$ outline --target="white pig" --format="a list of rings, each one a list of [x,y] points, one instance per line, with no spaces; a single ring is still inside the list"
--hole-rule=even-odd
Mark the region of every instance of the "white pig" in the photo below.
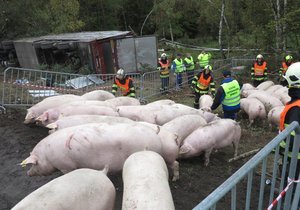
[[[241,91],[246,90],[251,90],[256,88],[252,85],[253,84],[248,83],[244,83],[242,87]]]
[[[106,175],[107,170],[100,171],[89,169],[78,169],[69,173],[59,177],[49,182],[36,190],[27,196],[11,209],[16,210],[20,210],[29,209],[33,210],[37,209],[50,210],[63,210],[67,209],[78,210],[114,210],[114,205],[116,192],[112,182],[110,180]]]
[[[114,173],[121,170],[126,159],[128,157],[135,152],[139,151],[148,150],[157,152],[162,155],[162,146],[160,138],[155,131],[145,125],[135,124],[127,124],[123,123],[110,125],[105,123],[91,123],[67,128],[57,131],[41,140],[34,148],[30,154],[30,156],[21,163],[21,165],[32,164],[27,173],[29,176],[44,175],[49,175],[57,170],[59,170],[66,173],[79,168],[103,169],[107,165],[109,168],[109,173]]]
[[[211,122],[204,126],[197,129],[192,133],[184,140],[184,144],[180,147],[179,156],[181,158],[187,158],[197,156],[204,152],[205,154],[205,166],[209,165],[209,157],[213,149],[217,149],[222,148],[226,146],[233,145],[234,149],[234,156],[237,156],[238,145],[241,135],[241,128],[237,122],[233,120],[229,119],[222,119]]]
[[[147,104],[147,106],[153,106],[168,105],[172,105],[176,103],[172,100],[168,99],[164,99],[162,100],[158,100]]]
[[[266,117],[266,111],[264,106],[263,103],[256,98],[244,98],[240,100],[241,109],[245,112],[246,112],[249,118],[250,124],[251,125],[254,121],[254,120],[258,118],[259,119],[265,119]]]
[[[281,112],[283,111],[284,107],[285,106],[277,106],[279,107],[275,107],[269,111],[268,116],[268,118],[269,126],[272,127],[272,125],[279,126]]]
[[[267,112],[273,108],[277,106],[281,106],[283,105],[281,101],[277,98],[271,95],[268,95],[266,92],[265,94],[259,93],[254,93],[247,97],[250,98],[256,98],[261,101],[264,105],[266,109]]]
[[[70,115],[72,116],[61,117],[56,121],[52,123],[47,125],[46,127],[50,129],[48,133],[52,133],[58,130],[69,127],[86,124],[89,123],[109,123],[113,122],[124,123],[128,123],[135,122],[127,118],[121,117],[112,116],[94,115]]]
[[[53,108],[64,104],[69,102],[74,101],[82,100],[84,99],[80,96],[70,94],[66,94],[64,95],[52,96],[44,99],[40,102],[32,106],[31,108],[27,109],[27,114],[24,122],[25,124],[34,123],[37,117],[39,117],[45,111],[51,108]]]
[[[106,100],[106,102],[110,103],[110,105],[116,108],[118,106],[135,106],[140,105],[140,103],[138,99],[130,97],[125,96],[122,96],[118,97]]]
[[[195,130],[198,128],[207,124],[206,120],[201,116],[199,115],[182,115],[184,116],[180,116],[166,123],[161,127],[165,129],[166,129],[175,134],[178,136],[177,141],[178,141],[178,145],[181,146],[183,142],[184,139]]]
[[[46,111],[36,119],[36,120],[40,126],[41,125],[45,126],[49,124],[54,122],[59,119],[59,117],[65,116],[78,115],[98,115],[115,116],[119,116],[117,112],[112,109],[113,108],[103,106],[91,105],[63,105],[58,107],[50,109]]]
[[[282,88],[284,86],[280,85],[275,85],[271,86],[264,91],[268,93],[271,94],[276,91]]]
[[[274,85],[274,82],[272,81],[265,81],[263,82],[256,87],[256,89],[263,90],[265,90],[269,88]]]
[[[95,90],[90,92],[89,92],[82,95],[82,98],[85,100],[94,100],[103,101],[114,98],[116,97],[111,93],[107,91],[101,90]]]
[[[199,99],[199,105],[200,109],[204,110],[205,111],[211,112],[211,107],[213,103],[213,98],[209,95],[206,94],[202,95]]]
[[[174,210],[175,208],[173,201],[171,192],[168,180],[168,170],[164,162],[162,157],[158,154],[154,152],[150,151],[140,151],[142,152],[137,152],[128,157],[124,164],[123,173],[122,171],[124,187],[123,195],[122,210],[152,210],[156,209],[167,210]]]

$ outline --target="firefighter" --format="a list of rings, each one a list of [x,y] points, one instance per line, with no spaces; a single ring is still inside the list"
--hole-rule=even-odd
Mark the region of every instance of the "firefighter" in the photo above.
[[[194,77],[195,63],[193,58],[190,53],[187,53],[185,58],[184,60],[184,64],[186,68],[186,73],[188,81],[188,82],[189,87],[192,83],[193,77]]]
[[[197,58],[199,63],[200,69],[201,72],[203,70],[205,66],[209,65],[211,57],[212,57],[211,53],[207,53],[204,49],[198,56]]]
[[[240,109],[240,93],[241,85],[238,83],[239,82],[231,77],[231,72],[227,70],[226,70],[224,71],[223,72],[223,76],[224,78],[219,88],[218,89],[212,105],[210,110],[215,110],[222,102],[222,106],[224,114],[223,118],[227,118],[235,120],[237,116],[237,113]]]
[[[160,91],[164,91],[168,90],[169,86],[169,80],[170,66],[170,62],[167,57],[166,53],[162,53],[160,58],[158,62],[158,70],[160,71],[161,85]]]
[[[199,97],[200,99],[201,95],[208,94],[210,89],[210,91],[212,96],[214,97],[215,95],[215,85],[212,74],[212,68],[210,65],[206,65],[208,66],[205,66],[203,71],[199,73],[195,76],[194,77],[192,81],[192,88],[194,91],[195,96],[194,99],[194,108],[199,109]]]
[[[175,82],[176,90],[180,90],[182,86],[182,74],[185,70],[184,61],[183,63],[182,55],[181,53],[177,53],[177,57],[173,60],[172,65],[172,71],[173,71],[176,78]]]
[[[286,80],[285,80],[283,76],[284,76],[288,68],[293,62],[293,57],[291,55],[287,55],[282,62],[282,66],[279,71],[279,81],[281,85],[286,86],[288,85]]]
[[[251,78],[253,82],[254,87],[256,87],[261,83],[267,80],[267,62],[266,62],[261,54],[260,54],[256,56],[256,59],[251,69]]]
[[[280,116],[280,120],[279,129],[281,131],[285,129],[288,125],[294,121],[298,122],[300,125],[300,62],[297,62],[293,64],[287,69],[285,76],[284,76],[288,84],[289,90],[288,88],[288,93],[291,98],[290,102],[288,102],[285,106],[285,107]],[[291,133],[290,143],[288,146],[288,161],[287,172],[288,174],[289,164],[290,166],[293,144],[294,139],[295,135],[295,132]],[[296,175],[295,179],[297,179],[300,171],[300,151],[298,150],[296,170]],[[284,152],[286,145],[286,139],[280,143],[280,147],[281,153],[285,153]],[[286,176],[288,175],[287,173]]]
[[[114,83],[112,86],[112,94],[115,95],[116,95],[117,90],[119,87],[122,93],[124,97],[125,96],[135,97],[135,87],[134,87],[132,78],[131,78],[127,75],[125,73],[124,69],[120,68],[117,72],[117,74],[115,78]]]

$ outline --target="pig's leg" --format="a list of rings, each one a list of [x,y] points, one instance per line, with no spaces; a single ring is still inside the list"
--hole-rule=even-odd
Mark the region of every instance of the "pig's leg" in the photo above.
[[[238,152],[238,142],[237,141],[233,141],[232,145],[233,143],[234,153],[234,157],[236,157]]]
[[[204,165],[207,166],[208,166],[210,160],[209,159],[211,153],[213,149],[213,148],[206,150],[205,153],[205,160]]]
[[[172,165],[171,166],[172,171],[173,173],[173,177],[172,181],[177,181],[179,178],[179,162],[178,161],[174,161]]]

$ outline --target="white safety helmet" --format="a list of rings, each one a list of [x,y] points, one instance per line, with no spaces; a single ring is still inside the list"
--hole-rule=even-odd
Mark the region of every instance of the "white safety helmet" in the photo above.
[[[284,77],[287,81],[289,85],[289,87],[295,87],[300,88],[300,62],[296,62],[296,63],[291,64],[288,68]]]
[[[116,78],[117,77],[119,79],[123,79],[125,77],[125,73],[124,69],[120,68],[117,72]]]
[[[212,71],[212,66],[211,65],[207,65],[203,68],[205,69],[209,69],[207,70]]]
[[[259,54],[256,56],[256,59],[263,59],[263,55]]]
[[[161,56],[163,58],[167,57],[167,54],[166,53],[162,53]]]

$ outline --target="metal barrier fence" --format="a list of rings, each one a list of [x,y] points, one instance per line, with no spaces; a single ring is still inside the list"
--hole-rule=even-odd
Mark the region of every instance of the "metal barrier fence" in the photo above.
[[[285,187],[288,185],[287,181],[287,177],[292,180],[299,179],[299,174],[296,175],[297,159],[300,143],[300,128],[298,122],[294,122],[278,135],[245,164],[221,185],[196,206],[192,210],[213,210],[217,209],[217,204],[221,203],[222,199],[231,199],[231,206],[227,208],[224,204],[219,208],[223,210],[228,209],[234,210],[239,209],[243,209],[247,210],[252,209],[275,209],[294,210],[298,209],[298,205],[300,194],[300,184],[297,184],[295,192],[291,181],[288,191]],[[295,133],[295,136],[293,148],[291,156],[288,159],[288,148],[287,146],[283,154],[280,154],[279,145],[282,140],[287,139],[287,145],[289,145],[290,139],[292,133]],[[244,188],[246,184],[246,195],[237,194],[238,187]],[[286,191],[285,197],[280,199],[274,196],[283,195],[282,191]],[[244,206],[239,206],[237,200],[243,200]],[[277,201],[273,202],[274,207],[270,206],[275,199]],[[277,205],[274,204],[278,201]]]
[[[4,77],[2,87],[2,98],[0,108],[6,106],[30,106],[37,103],[46,97],[59,94],[75,94],[80,95],[93,90],[104,90],[111,91],[111,88],[114,81],[115,74],[105,74],[83,75],[58,72],[30,69],[16,68],[10,67],[4,71]],[[161,84],[161,80],[159,75],[159,71],[156,70],[151,72],[147,72],[143,74],[137,73],[130,73],[129,76],[133,78],[134,84],[136,88],[136,97],[142,101],[169,91],[176,91],[175,82],[176,77],[170,72],[169,85],[169,89],[164,91],[160,91]],[[237,75],[246,69],[233,69],[234,65],[239,65],[243,66],[247,65],[248,59],[229,59],[225,60],[215,60],[213,63],[214,75],[217,84],[221,82],[222,76],[222,70],[228,69],[232,69]],[[183,79],[182,88],[189,87],[188,82],[187,73],[182,73]],[[194,71],[196,75],[199,71],[199,69]]]

